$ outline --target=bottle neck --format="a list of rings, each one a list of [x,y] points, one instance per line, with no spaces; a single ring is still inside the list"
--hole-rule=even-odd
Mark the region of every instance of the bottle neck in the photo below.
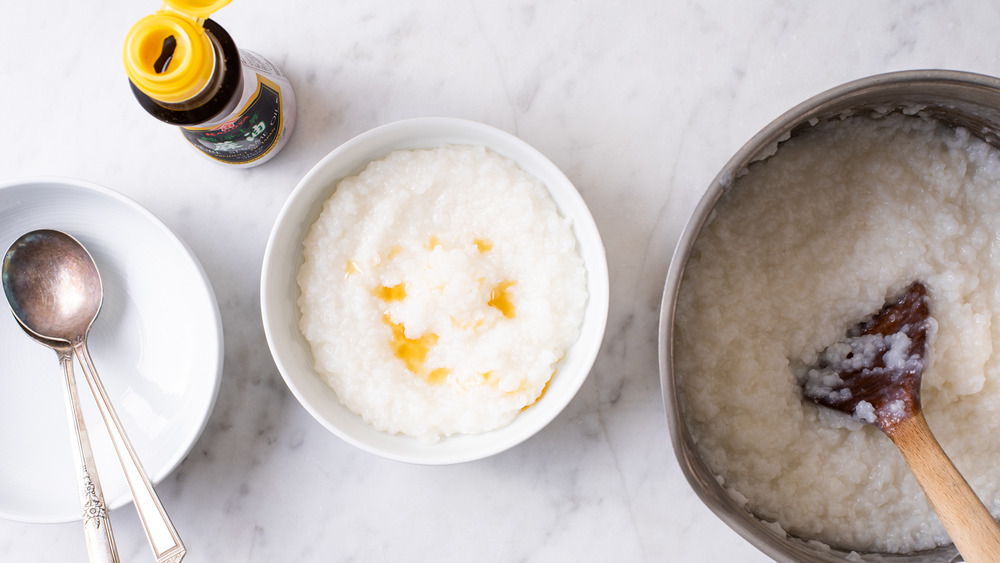
[[[201,92],[191,99],[178,103],[165,103],[154,99],[142,92],[130,81],[132,92],[142,107],[157,119],[170,124],[182,126],[192,126],[209,122],[232,111],[238,102],[243,89],[243,73],[238,50],[230,35],[220,26],[210,19],[204,21],[204,28],[215,50],[215,66],[211,81]]]

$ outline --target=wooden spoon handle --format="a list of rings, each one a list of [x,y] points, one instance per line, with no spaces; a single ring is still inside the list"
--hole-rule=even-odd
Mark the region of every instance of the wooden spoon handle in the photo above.
[[[1000,561],[1000,527],[945,453],[931,432],[922,413],[919,409],[914,415],[896,424],[887,434],[902,454],[947,531],[965,560],[970,563],[994,563]]]

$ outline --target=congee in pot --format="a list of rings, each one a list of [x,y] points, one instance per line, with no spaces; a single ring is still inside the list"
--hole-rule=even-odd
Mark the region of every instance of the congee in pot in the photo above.
[[[774,522],[790,534],[847,550],[907,553],[952,543],[894,445],[876,427],[802,399],[802,367],[815,364],[821,351],[916,280],[926,285],[937,330],[930,342],[921,393],[924,412],[937,439],[994,516],[1000,514],[1000,358],[1000,286],[1000,151],[967,132],[915,113],[895,112],[819,123],[782,143],[772,157],[752,164],[720,198],[692,250],[680,287],[675,316],[674,367],[682,414],[700,455],[731,497],[765,521]]]

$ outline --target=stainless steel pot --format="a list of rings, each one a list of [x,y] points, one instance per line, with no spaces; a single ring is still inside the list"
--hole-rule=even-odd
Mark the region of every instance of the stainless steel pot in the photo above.
[[[783,114],[758,133],[733,156],[712,182],[683,231],[669,267],[662,300],[659,331],[659,364],[662,392],[674,450],[685,476],[702,501],[729,526],[756,547],[779,562],[833,562],[847,560],[849,553],[831,549],[790,536],[766,525],[729,496],[699,457],[682,414],[673,368],[674,313],[684,269],[696,240],[718,200],[751,163],[769,157],[782,141],[821,122],[841,119],[845,116],[919,110],[950,125],[963,127],[1000,149],[1000,79],[958,71],[922,70],[882,74],[854,81],[819,94]],[[947,562],[961,560],[952,545],[932,550],[905,555],[869,553],[860,554],[863,561],[882,562]]]

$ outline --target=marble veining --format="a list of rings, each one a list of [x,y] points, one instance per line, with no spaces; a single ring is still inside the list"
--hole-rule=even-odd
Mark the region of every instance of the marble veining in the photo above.
[[[131,98],[121,63],[121,41],[132,22],[159,7],[159,1],[93,0],[67,3],[19,2],[5,4],[0,63],[5,128],[0,138],[0,179],[46,174],[79,177],[119,191],[147,207],[188,243],[202,262],[218,296],[225,332],[225,367],[219,398],[204,433],[184,462],[157,487],[194,562],[429,561],[766,561],[766,557],[723,525],[695,496],[681,474],[671,448],[659,391],[656,332],[660,297],[670,257],[687,217],[719,169],[755,132],[793,105],[836,84],[880,72],[920,68],[947,68],[1000,74],[1000,46],[995,39],[1000,7],[993,2],[790,2],[531,0],[443,0],[431,3],[236,0],[214,16],[241,46],[265,55],[282,68],[297,91],[298,128],[281,154],[260,168],[233,171],[202,159],[172,129],[147,116]],[[513,450],[478,462],[446,467],[410,466],[373,457],[331,436],[303,410],[286,389],[270,357],[259,318],[259,270],[269,230],[289,192],[310,167],[338,144],[372,127],[403,118],[434,115],[469,118],[507,130],[534,145],[565,171],[589,204],[607,247],[612,289],[610,317],[602,352],[577,398],[549,427]],[[0,561],[85,561],[81,523],[41,525],[0,520]],[[130,504],[111,512],[122,561],[152,560],[134,510]]]

